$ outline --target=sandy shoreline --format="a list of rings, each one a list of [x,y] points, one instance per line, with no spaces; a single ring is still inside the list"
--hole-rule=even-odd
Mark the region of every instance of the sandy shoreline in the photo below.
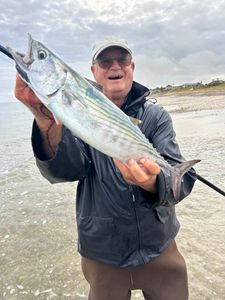
[[[0,232],[0,263],[1,267],[0,282],[0,300],[67,299],[76,300],[87,299],[88,287],[80,271],[80,259],[76,249],[75,204],[74,206],[75,183],[51,185],[40,175],[33,159],[0,179],[1,207]],[[187,262],[189,276],[190,300],[223,300],[225,293],[225,259],[224,255],[225,247],[224,237],[225,227],[225,198],[212,190],[200,182],[197,182],[191,195],[177,206],[177,212],[181,227],[177,240],[178,245]],[[225,190],[225,145],[224,141],[225,131],[225,96],[220,94],[207,94],[189,95],[157,96],[158,103],[171,112],[179,144],[183,153],[186,158],[199,158],[203,161],[196,166],[197,172]],[[134,291],[131,299],[143,299],[140,291]]]
[[[162,95],[152,95],[158,100],[156,101],[166,107],[169,112],[174,113],[178,113],[196,111],[204,110],[223,109],[225,108],[225,91],[212,91],[210,92],[191,92],[190,94],[184,93],[175,94],[167,95],[168,94]]]
[[[224,239],[225,225],[224,213],[225,209],[225,198],[202,183],[197,181],[191,195],[186,199],[177,205],[177,214],[182,227],[177,238],[178,245],[186,259],[189,274],[190,296],[190,300],[221,300],[225,299],[225,257],[224,259],[225,245]],[[217,94],[210,95],[208,94],[200,94],[180,96],[158,97],[158,102],[167,108],[171,113],[179,144],[186,158],[196,157],[203,160],[196,167],[196,171],[201,175],[215,184],[225,191],[225,145],[224,141],[225,131],[225,95]]]

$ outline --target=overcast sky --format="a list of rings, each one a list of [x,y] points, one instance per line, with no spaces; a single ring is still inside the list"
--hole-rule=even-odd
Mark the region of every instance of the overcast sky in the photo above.
[[[210,0],[184,0],[159,0],[155,1],[149,0],[68,0],[64,1],[36,0],[0,0],[0,43],[5,46],[7,45],[17,49],[21,52],[26,52],[27,42],[27,33],[30,32],[34,38],[43,42],[58,54],[77,71],[86,77],[93,78],[90,71],[91,49],[96,42],[107,36],[117,36],[126,39],[133,50],[136,65],[135,80],[151,88],[170,84],[174,85],[199,81],[208,82],[216,78],[225,79],[225,0],[214,1]],[[1,98],[12,97],[12,92],[15,74],[14,63],[0,52],[0,92]]]

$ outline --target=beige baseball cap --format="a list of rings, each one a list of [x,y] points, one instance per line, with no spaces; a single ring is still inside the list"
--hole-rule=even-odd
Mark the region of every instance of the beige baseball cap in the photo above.
[[[126,40],[121,39],[116,37],[108,37],[103,40],[95,45],[94,46],[92,50],[92,64],[96,58],[97,60],[97,58],[102,51],[110,47],[116,46],[114,47],[120,47],[126,50],[132,57],[132,52]]]

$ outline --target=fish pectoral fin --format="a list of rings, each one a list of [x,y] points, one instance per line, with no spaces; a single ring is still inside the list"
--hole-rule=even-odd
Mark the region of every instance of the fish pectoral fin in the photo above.
[[[136,118],[132,117],[129,116],[129,117],[131,121],[134,125],[138,125],[142,123],[142,121]]]
[[[81,104],[82,104],[83,107],[87,109],[88,108],[88,104],[87,106],[85,99],[80,95],[78,95],[68,87],[67,87],[63,89],[62,92],[63,97],[67,100],[68,103],[71,103],[72,100],[77,101]]]

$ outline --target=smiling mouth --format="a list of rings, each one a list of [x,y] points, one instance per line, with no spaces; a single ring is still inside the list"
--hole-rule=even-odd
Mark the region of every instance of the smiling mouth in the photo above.
[[[117,75],[113,76],[109,76],[108,79],[111,80],[118,80],[123,78],[123,76],[121,75]]]

